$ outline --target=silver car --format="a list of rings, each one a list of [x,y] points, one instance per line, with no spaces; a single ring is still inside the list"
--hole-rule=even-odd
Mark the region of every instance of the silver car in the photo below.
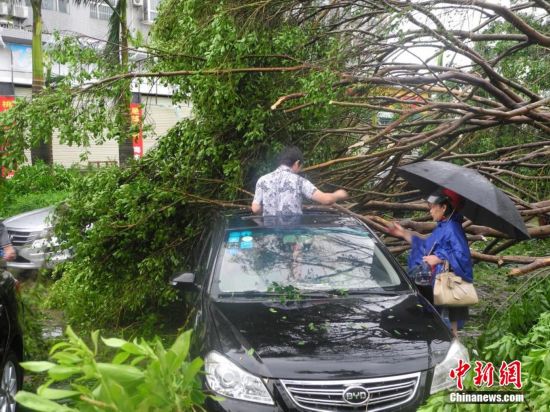
[[[53,223],[54,206],[31,211],[8,218],[3,221],[17,254],[17,258],[13,261],[7,262],[8,270],[14,271],[35,270],[43,268],[51,268],[57,263],[65,260],[70,257],[69,251],[53,251],[54,247],[57,246],[57,239],[52,235],[53,229]]]

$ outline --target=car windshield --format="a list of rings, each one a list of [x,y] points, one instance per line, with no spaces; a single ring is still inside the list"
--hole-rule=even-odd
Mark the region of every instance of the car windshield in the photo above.
[[[214,291],[221,294],[234,293],[275,292],[289,286],[304,291],[339,291],[343,294],[355,291],[378,290],[389,287],[393,290],[408,288],[368,231],[360,227],[309,227],[305,228],[269,228],[238,230],[230,230],[226,232],[222,261],[214,285]]]

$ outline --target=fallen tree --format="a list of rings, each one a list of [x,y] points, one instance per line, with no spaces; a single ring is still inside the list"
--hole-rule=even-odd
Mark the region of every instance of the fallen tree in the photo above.
[[[447,160],[479,171],[513,198],[534,239],[548,239],[550,189],[548,184],[550,108],[547,97],[549,57],[544,22],[548,11],[544,2],[514,4],[508,9],[485,2],[387,1],[296,1],[270,0],[230,2],[170,0],[162,3],[148,46],[149,60],[123,74],[115,67],[93,63],[99,54],[82,47],[82,39],[63,39],[53,50],[53,56],[70,66],[69,74],[30,102],[23,101],[0,116],[0,139],[12,145],[4,160],[6,165],[45,132],[57,127],[62,141],[78,144],[118,137],[121,132],[111,116],[112,105],[128,80],[166,83],[174,89],[173,101],[193,103],[193,118],[182,121],[159,140],[158,148],[127,168],[107,170],[81,182],[62,210],[57,234],[75,249],[76,259],[66,264],[53,290],[72,321],[99,323],[127,322],[143,315],[144,309],[161,306],[175,298],[165,279],[193,262],[196,245],[212,208],[248,207],[257,177],[273,168],[273,157],[284,144],[296,144],[304,149],[310,166],[304,172],[322,189],[346,188],[352,196],[344,208],[369,223],[397,254],[407,249],[405,244],[384,234],[384,221],[396,219],[424,234],[433,229],[420,194],[396,176],[396,167],[425,159]],[[544,256],[520,261],[500,255],[516,242],[495,230],[467,224],[466,230],[477,259],[525,265],[521,273],[531,270],[529,264],[547,264]],[[461,27],[443,17],[450,8],[456,20],[477,20],[473,27]]]

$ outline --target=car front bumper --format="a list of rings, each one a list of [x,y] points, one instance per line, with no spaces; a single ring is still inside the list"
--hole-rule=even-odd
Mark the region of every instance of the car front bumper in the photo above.
[[[47,252],[42,249],[31,248],[33,246],[16,246],[17,258],[13,261],[9,261],[6,265],[8,269],[16,272],[28,270],[38,270],[42,268],[53,268],[56,264],[64,261],[70,258],[70,254],[69,251]]]
[[[405,402],[399,403],[374,403],[361,406],[345,405],[338,406],[317,404],[309,407],[304,407],[297,404],[286,390],[280,380],[268,380],[266,386],[274,401],[274,405],[267,405],[228,398],[214,393],[215,399],[208,398],[204,408],[208,411],[213,412],[279,412],[290,411],[295,412],[328,411],[341,411],[345,412],[362,411],[416,411],[429,395],[429,388],[431,384],[433,370],[420,373],[418,384],[411,396]]]

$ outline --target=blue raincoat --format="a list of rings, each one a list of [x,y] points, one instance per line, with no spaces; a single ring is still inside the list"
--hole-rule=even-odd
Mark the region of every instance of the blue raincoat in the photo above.
[[[422,239],[416,236],[412,236],[412,246],[408,261],[409,270],[422,263],[422,258],[430,254],[435,255],[442,260],[448,261],[451,269],[456,275],[460,276],[466,281],[473,282],[473,273],[471,256],[467,240],[462,226],[463,216],[459,214],[455,213],[447,220],[438,222],[436,227],[429,237]],[[440,264],[436,266],[434,273],[441,273],[444,269],[444,265]],[[435,275],[432,278],[432,286],[435,281]]]

